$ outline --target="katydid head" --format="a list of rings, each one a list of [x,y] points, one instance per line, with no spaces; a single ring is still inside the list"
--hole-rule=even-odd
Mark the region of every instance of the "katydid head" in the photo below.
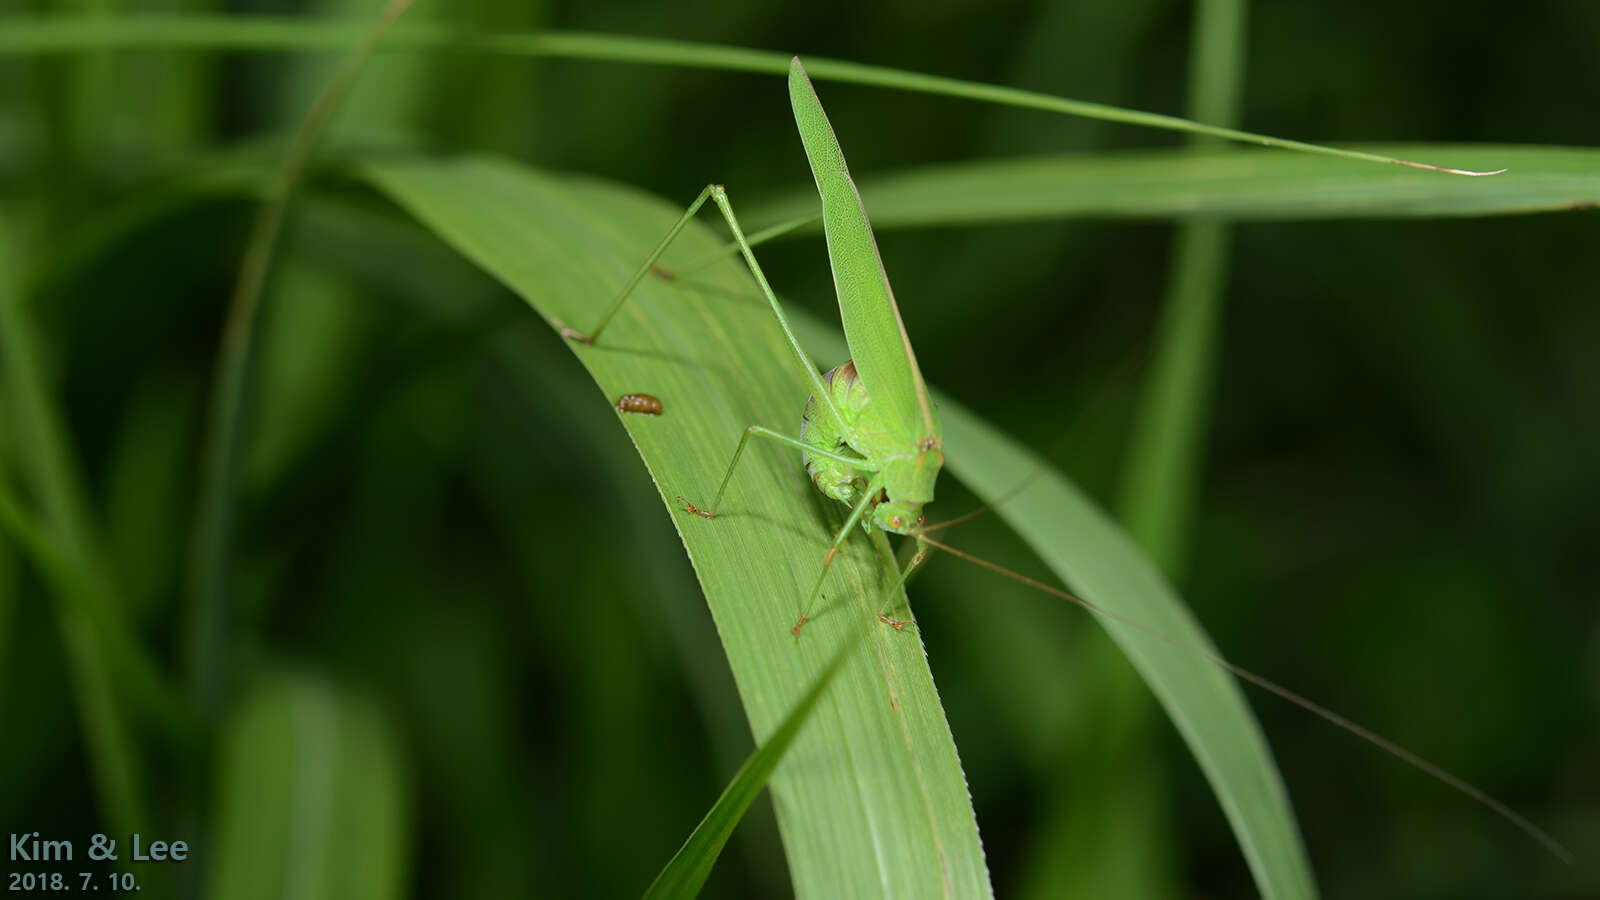
[[[873,511],[872,518],[874,526],[886,531],[902,534],[907,534],[924,522],[923,503],[899,500],[886,500],[878,504]]]
[[[935,483],[944,461],[942,451],[936,442],[918,449],[914,455],[889,459],[883,466],[884,498],[872,510],[873,525],[883,530],[900,534],[910,534],[924,522],[923,506],[933,500]]]

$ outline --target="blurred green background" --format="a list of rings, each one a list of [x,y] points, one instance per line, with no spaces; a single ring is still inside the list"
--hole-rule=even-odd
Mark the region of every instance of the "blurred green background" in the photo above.
[[[196,863],[149,876],[153,896],[268,896],[319,882],[330,896],[624,896],[644,889],[750,750],[750,735],[681,545],[613,412],[543,321],[395,209],[324,167],[294,207],[264,304],[242,455],[223,679],[194,683],[195,499],[223,314],[266,175],[337,60],[329,54],[101,50],[0,59],[0,296],[7,393],[0,395],[0,470],[21,506],[55,521],[48,458],[77,468],[86,536],[52,536],[67,548],[99,545],[112,613],[65,596],[10,531],[0,541],[0,815],[8,830],[83,836],[124,821],[201,848]],[[1594,600],[1600,530],[1600,218],[1576,212],[1478,219],[1240,224],[1233,233],[1200,490],[1174,580],[1229,658],[1326,703],[1485,788],[1568,841],[1581,860],[1569,869],[1468,801],[1293,708],[1251,695],[1282,769],[1322,888],[1328,897],[1588,896],[1600,892],[1600,627]],[[995,887],[1000,896],[1251,896],[1250,874],[1198,769],[1121,658],[1083,614],[952,560],[937,559],[910,590],[969,781]],[[878,238],[928,380],[1043,452],[1111,509],[1122,495],[1127,443],[1161,311],[1175,230],[1168,222],[1078,221],[882,232]],[[686,203],[710,179],[753,204],[806,185],[784,91],[772,76],[398,50],[375,58],[330,133],[323,158],[393,149],[484,151],[618,180]],[[1259,3],[1249,12],[1240,125],[1294,139],[1600,144],[1600,5],[1532,1],[1491,22],[1439,0],[1404,5]],[[1192,10],[1188,3],[564,4],[419,0],[408,19],[457,21],[490,30],[589,29],[813,53],[1165,112],[1185,110]],[[826,105],[857,174],[994,156],[1177,145],[1169,134],[927,96],[831,84]],[[105,614],[157,665],[159,683],[113,665],[113,691],[129,690],[127,800],[91,775],[97,738],[81,675],[82,617]],[[784,896],[790,885],[769,808],[757,804],[708,884],[710,896]],[[101,2],[3,5],[0,15],[176,9],[370,18],[372,3]],[[812,238],[764,248],[766,273],[787,299],[831,317],[834,300]],[[959,545],[1033,574],[1041,568],[997,522],[983,518],[950,534]],[[63,415],[67,445],[44,454],[18,371],[33,364]],[[975,505],[947,478],[935,518]],[[18,359],[19,328],[35,330],[39,359]]]

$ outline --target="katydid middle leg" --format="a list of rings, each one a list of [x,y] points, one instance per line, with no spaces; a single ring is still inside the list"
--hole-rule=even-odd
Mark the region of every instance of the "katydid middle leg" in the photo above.
[[[917,537],[916,542],[917,551],[901,572],[895,584],[888,593],[890,601],[890,608],[878,615],[878,621],[893,628],[897,631],[902,631],[907,624],[914,624],[908,620],[900,620],[890,615],[893,610],[893,599],[901,588],[906,584],[913,573],[925,562],[929,555],[929,548],[926,542]]]
[[[821,595],[821,590],[831,563],[844,543],[859,524],[866,511],[871,507],[874,497],[882,488],[882,474],[874,475],[860,499],[854,506],[850,515],[836,535],[824,557],[822,568],[802,610],[791,631],[797,638],[801,629],[810,617],[812,606]]]

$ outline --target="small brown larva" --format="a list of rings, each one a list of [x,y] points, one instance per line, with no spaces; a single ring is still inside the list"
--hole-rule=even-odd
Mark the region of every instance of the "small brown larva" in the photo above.
[[[615,405],[619,412],[627,412],[651,415],[661,415],[663,411],[663,405],[661,400],[653,395],[641,393],[627,393],[618,398]]]

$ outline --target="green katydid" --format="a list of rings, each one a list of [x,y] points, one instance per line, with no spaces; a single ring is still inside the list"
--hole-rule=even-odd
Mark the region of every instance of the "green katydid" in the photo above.
[[[799,131],[823,205],[823,223],[851,359],[823,374],[802,350],[746,238],[721,184],[707,186],[627,283],[593,332],[583,335],[561,325],[563,335],[593,344],[638,284],[707,199],[713,200],[722,212],[748,264],[781,325],[789,345],[813,385],[797,438],[755,424],[745,429],[712,503],[704,509],[681,497],[690,513],[713,519],[750,438],[759,437],[800,448],[807,471],[821,493],[852,508],[830,546],[815,585],[792,630],[798,635],[819,595],[832,559],[857,526],[913,536],[923,521],[923,507],[934,498],[934,486],[944,461],[938,420],[892,292],[861,199],[824,109],[798,58],[793,59],[789,74],[789,93]],[[902,581],[925,556],[924,549],[907,565]],[[884,614],[879,618],[898,630],[906,624]]]
[[[935,483],[945,460],[940,426],[886,274],[861,197],[849,173],[843,153],[815,91],[798,58],[792,60],[787,81],[795,118],[822,203],[822,219],[843,324],[852,359],[822,374],[801,347],[756,258],[721,184],[708,185],[636,270],[591,333],[578,332],[553,319],[563,336],[588,344],[596,342],[630,295],[708,198],[720,209],[750,270],[780,324],[788,344],[812,386],[797,438],[754,424],[744,430],[712,502],[703,508],[680,496],[688,513],[713,519],[751,437],[759,437],[799,449],[807,472],[821,493],[851,508],[822,561],[821,571],[792,630],[798,636],[820,594],[832,559],[857,527],[906,535],[917,541],[918,552],[899,575],[902,584],[933,546],[1089,609],[1195,655],[1346,730],[1450,786],[1514,824],[1560,857],[1571,859],[1563,847],[1532,822],[1466,782],[1379,735],[1302,696],[1203,648],[1181,641],[1062,591],[972,556],[929,537],[923,525],[923,507],[933,500]],[[878,621],[900,632],[908,623],[883,612]]]

